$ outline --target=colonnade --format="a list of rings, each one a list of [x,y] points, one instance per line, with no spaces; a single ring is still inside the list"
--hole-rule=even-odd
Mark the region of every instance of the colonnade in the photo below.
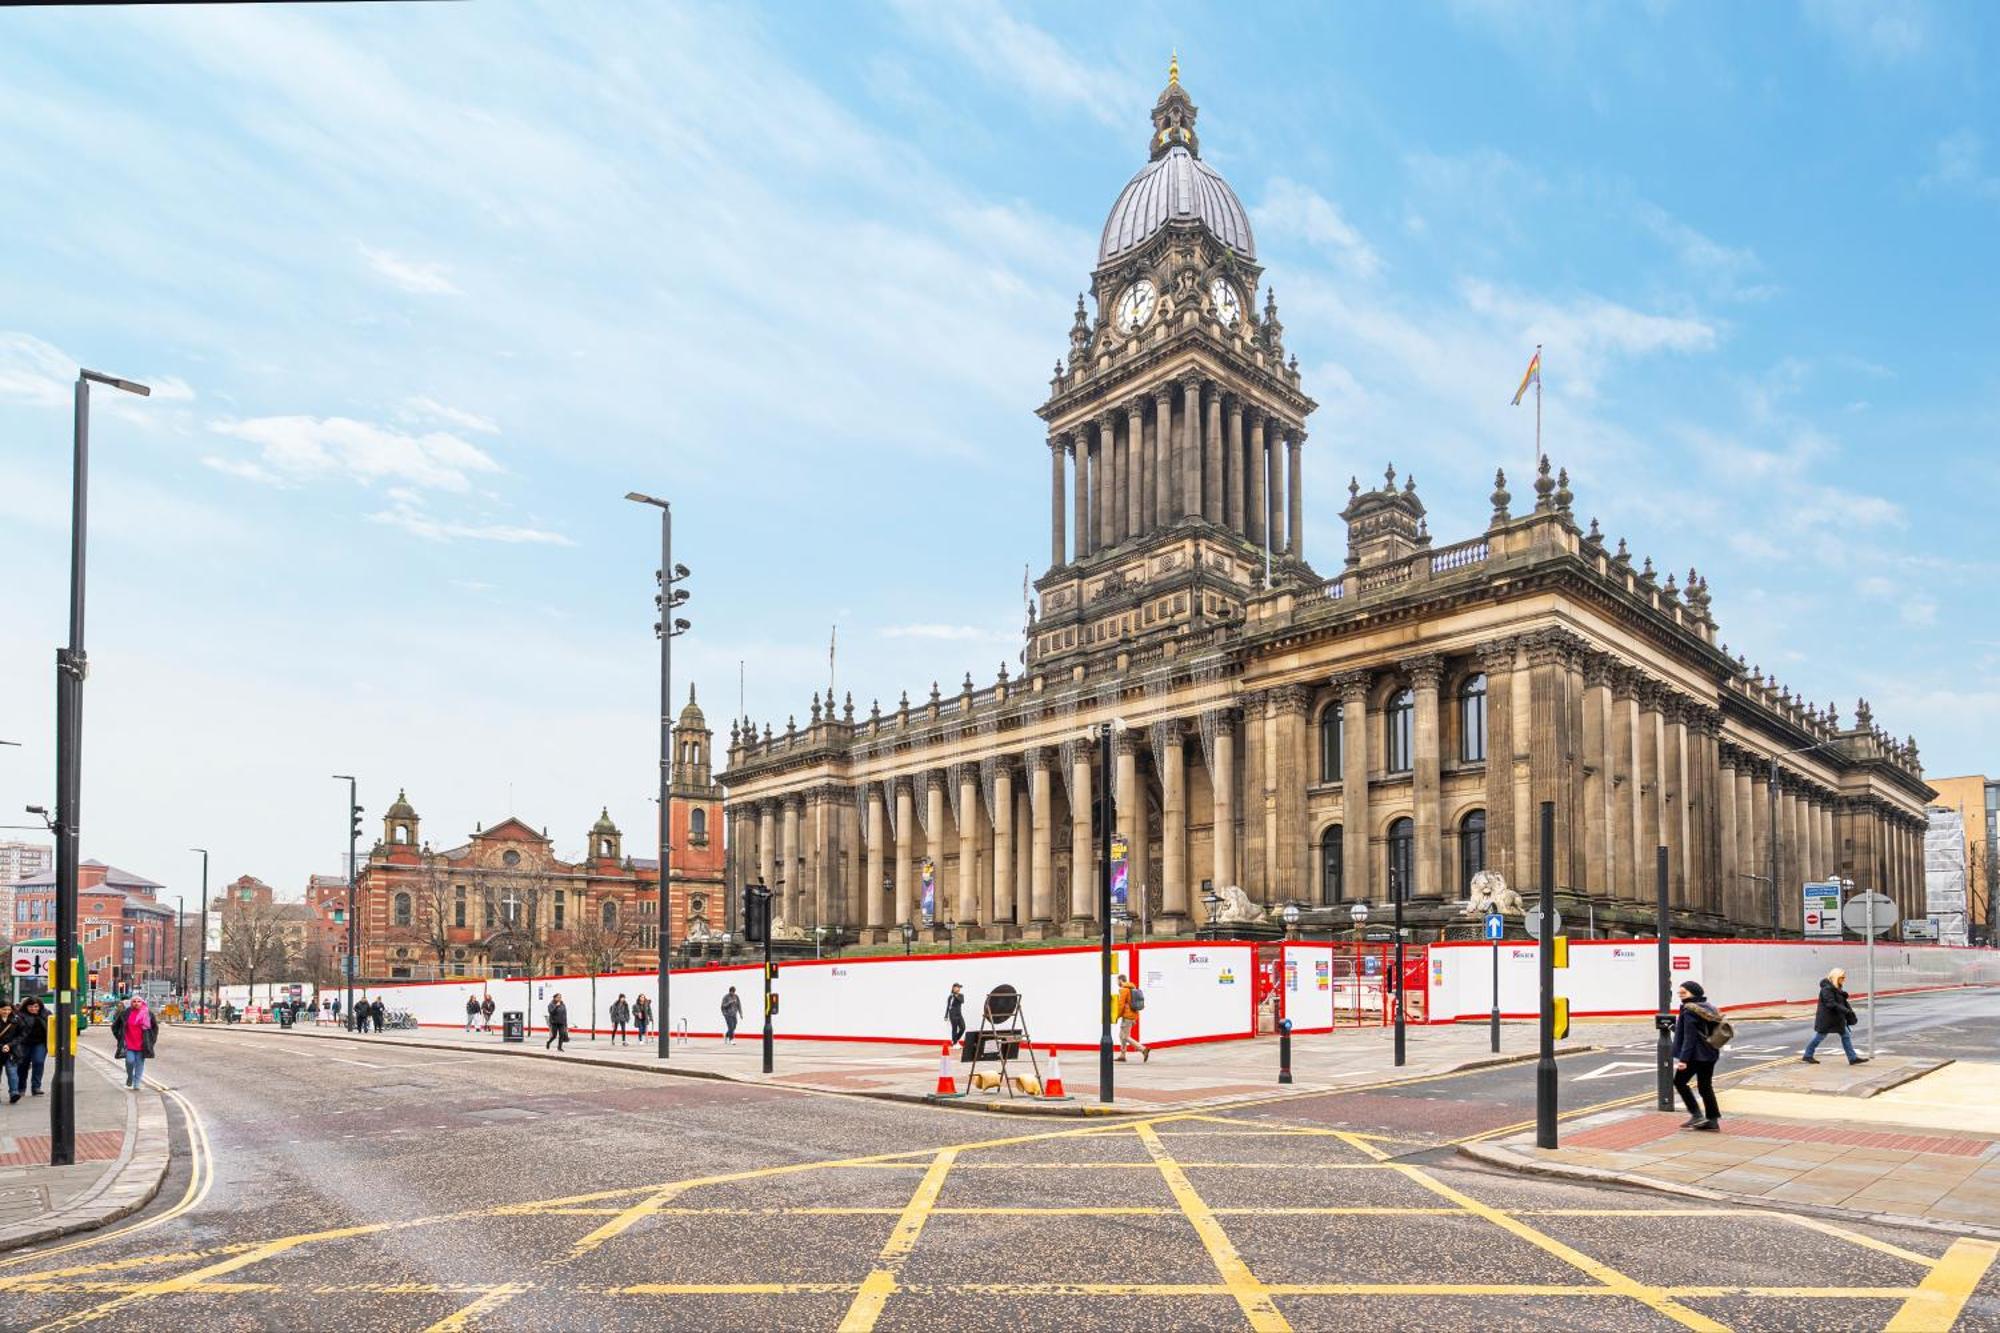
[[[1213,380],[1191,373],[1106,409],[1094,419],[1051,436],[1051,566],[1058,567],[1191,517],[1222,525],[1261,547],[1267,539],[1277,554],[1302,559],[1302,428],[1230,392]]]

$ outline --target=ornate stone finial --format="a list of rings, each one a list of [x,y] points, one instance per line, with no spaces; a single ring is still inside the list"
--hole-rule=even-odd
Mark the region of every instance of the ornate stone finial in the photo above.
[[[730,732],[730,737],[732,748],[740,741],[740,722],[732,717]]]
[[[934,680],[931,688],[930,697],[930,702],[935,705],[941,700],[941,692],[939,682]]]
[[[1839,723],[1839,716],[1836,703],[1830,700],[1824,715],[1829,728],[1838,729]]]
[[[1855,713],[1855,725],[1857,730],[1866,731],[1871,729],[1873,724],[1872,708],[1865,698],[1858,698]]]
[[[797,730],[795,714],[788,714],[786,737],[790,738],[795,735]]]
[[[900,712],[907,714],[909,707],[909,699],[907,689],[900,691],[898,708]]]
[[[871,700],[870,718],[871,722],[879,722],[881,711],[878,698]]]
[[[1003,659],[999,666],[997,678],[1000,683],[1005,684],[1009,679],[1009,670],[1007,665]]]
[[[1512,497],[1507,488],[1504,469],[1495,468],[1494,489],[1489,498],[1493,508],[1493,519],[1495,523],[1507,520],[1510,516],[1508,507]]]
[[[1559,470],[1554,498],[1557,509],[1566,514],[1571,510],[1574,497],[1570,489],[1569,478],[1566,467]]]
[[[1416,489],[1416,481],[1413,473],[1406,475],[1403,489],[1406,494],[1414,494]]]
[[[1287,368],[1292,378],[1296,379],[1298,376],[1298,359],[1295,353],[1289,359]]]
[[[767,747],[773,742],[774,736],[773,727],[771,723],[767,722],[764,726],[763,733],[763,742]]]
[[[1385,469],[1385,480],[1383,489],[1385,493],[1394,492],[1396,488],[1395,484],[1396,474],[1392,461]]]
[[[1149,151],[1152,159],[1157,160],[1176,148],[1183,148],[1192,156],[1199,157],[1198,140],[1194,130],[1198,111],[1178,78],[1177,56],[1170,65],[1168,82],[1160,94],[1151,113],[1153,132]]]
[[[1179,84],[1179,71],[1177,49],[1171,53],[1168,75],[1168,82],[1171,87]]]
[[[1083,358],[1090,338],[1090,327],[1083,294],[1079,293],[1072,328],[1069,335],[1072,350],[1070,358],[1070,365],[1075,368]]]
[[[1653,580],[1655,576],[1654,566],[1650,556],[1644,557],[1641,573],[1641,579],[1649,581]]]
[[[1283,327],[1279,317],[1275,299],[1275,288],[1270,286],[1267,290],[1267,300],[1260,332],[1266,346],[1276,355],[1282,355],[1282,339]]]
[[[1591,541],[1601,543],[1602,537],[1599,521],[1595,516],[1590,521],[1588,531],[1588,537]]]
[[[1556,488],[1556,484],[1551,475],[1551,466],[1547,454],[1540,456],[1534,488],[1537,498],[1535,507],[1538,512],[1545,511],[1551,507],[1553,494]]]
[[[974,687],[971,675],[969,669],[965,674],[962,684],[962,694],[968,695],[973,693]]]
[[[815,691],[811,697],[810,720],[811,724],[817,726],[822,716],[822,704],[819,694]]]
[[[849,726],[853,723],[855,709],[852,695],[850,691],[845,694],[843,709],[843,719]]]
[[[1663,600],[1671,603],[1678,600],[1678,590],[1673,573],[1668,573],[1662,592]]]
[[[1351,474],[1349,488],[1350,502],[1359,497],[1359,491],[1358,478]]]

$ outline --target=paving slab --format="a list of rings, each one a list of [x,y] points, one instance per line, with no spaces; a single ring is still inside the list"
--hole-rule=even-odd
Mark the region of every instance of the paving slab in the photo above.
[[[124,1090],[124,1070],[87,1038],[76,1059],[76,1162],[65,1166],[48,1165],[51,1140],[47,1097],[28,1096],[13,1104],[0,1103],[0,1250],[7,1250],[106,1225],[144,1207],[156,1194],[171,1161],[168,1121],[162,1092],[153,1086],[134,1094]]]

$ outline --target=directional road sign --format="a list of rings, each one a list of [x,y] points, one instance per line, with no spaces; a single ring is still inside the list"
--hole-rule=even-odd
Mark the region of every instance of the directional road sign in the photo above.
[[[1867,892],[1854,895],[1847,900],[1842,913],[1843,923],[1849,930],[1866,935],[1879,936],[1895,926],[1898,919],[1898,908],[1892,899],[1880,893]]]
[[[1541,908],[1537,906],[1527,909],[1524,921],[1525,928],[1531,939],[1539,939],[1541,934]],[[1553,931],[1555,935],[1562,935],[1562,920],[1559,910],[1554,912]]]
[[[1498,941],[1504,937],[1505,929],[1505,919],[1499,912],[1488,913],[1484,919],[1484,939],[1491,941]]]

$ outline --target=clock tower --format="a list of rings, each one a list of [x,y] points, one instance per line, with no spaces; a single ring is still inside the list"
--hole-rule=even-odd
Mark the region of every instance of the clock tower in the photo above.
[[[1057,363],[1049,397],[1037,412],[1047,424],[1051,464],[1051,566],[1039,582],[1041,612],[1029,629],[1028,661],[1039,668],[1112,651],[1143,659],[1172,654],[1242,620],[1247,600],[1275,582],[1317,578],[1305,563],[1301,534],[1301,451],[1314,402],[1301,391],[1296,358],[1287,356],[1273,293],[1256,309],[1262,274],[1247,213],[1226,180],[1200,157],[1195,105],[1179,81],[1177,60],[1152,111],[1147,162],[1122,189],[1105,224],[1088,297],[1079,296],[1066,358]]]

